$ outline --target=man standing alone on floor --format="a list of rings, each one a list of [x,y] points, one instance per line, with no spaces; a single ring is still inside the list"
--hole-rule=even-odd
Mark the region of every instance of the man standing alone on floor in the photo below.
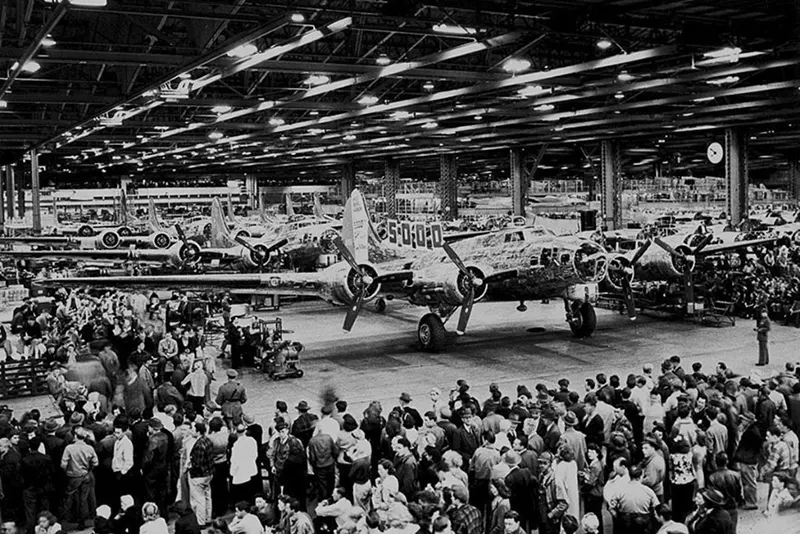
[[[769,331],[771,330],[771,324],[767,314],[766,310],[760,310],[759,313],[755,330],[757,333],[757,339],[759,346],[759,359],[757,365],[760,366],[764,366],[769,364],[768,338]]]

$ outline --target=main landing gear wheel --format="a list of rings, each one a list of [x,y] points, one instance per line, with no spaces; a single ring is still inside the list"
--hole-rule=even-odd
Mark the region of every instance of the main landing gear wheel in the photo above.
[[[78,235],[84,237],[88,237],[94,235],[94,231],[92,227],[88,225],[82,225],[78,230]]]
[[[445,347],[446,341],[446,331],[443,323],[440,317],[434,313],[428,313],[420,319],[418,327],[418,336],[419,342],[423,350],[431,352],[436,352],[440,351]]]
[[[574,335],[579,338],[590,337],[596,328],[597,320],[595,311],[591,304],[587,302],[583,303],[572,303],[572,312],[569,321],[570,327]]]
[[[378,313],[384,313],[385,311],[387,306],[386,301],[384,298],[381,298],[377,299],[375,304],[375,308]]]

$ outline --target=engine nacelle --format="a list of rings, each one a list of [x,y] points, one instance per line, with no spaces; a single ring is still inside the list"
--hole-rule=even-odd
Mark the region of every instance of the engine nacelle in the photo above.
[[[194,266],[198,264],[202,258],[200,245],[192,241],[178,242],[171,248],[171,258],[170,263],[177,267],[188,266]]]
[[[615,292],[622,292],[624,283],[626,279],[628,284],[632,282],[635,276],[634,269],[629,259],[623,255],[616,255],[610,257],[605,282],[609,285],[611,290]]]
[[[360,275],[356,271],[348,267],[331,287],[333,297],[339,302],[348,305],[355,303],[361,287]],[[372,264],[366,263],[362,263],[358,265],[372,280],[366,292],[364,301],[367,302],[375,298],[381,290],[381,283],[375,280],[378,276],[377,270]]]
[[[253,250],[243,247],[242,246],[241,259],[242,263],[246,269],[260,269],[269,260],[270,254],[266,245],[258,243],[252,245]]]
[[[431,276],[431,272],[426,276],[415,278],[415,285],[419,285],[422,289],[420,294],[413,298],[415,302],[421,304],[432,304],[437,303],[452,306],[457,306],[463,303],[469,291],[470,280],[452,264],[441,266],[446,268],[445,272]],[[488,286],[484,281],[488,271],[482,267],[475,265],[466,265],[467,270],[479,281],[474,288],[475,295],[474,302],[482,300],[487,294]],[[430,276],[429,280],[425,279]]]
[[[95,243],[97,248],[106,250],[115,249],[119,247],[121,243],[121,239],[119,234],[113,230],[103,230],[95,239]]]
[[[172,240],[168,234],[164,232],[156,232],[151,235],[149,240],[151,247],[157,249],[168,249],[172,243]]]

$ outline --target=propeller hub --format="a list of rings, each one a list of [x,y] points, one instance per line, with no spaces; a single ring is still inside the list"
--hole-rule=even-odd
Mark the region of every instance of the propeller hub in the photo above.
[[[374,280],[375,279],[371,276],[367,274],[365,274],[365,275],[361,277],[362,284],[367,287],[373,284]]]
[[[477,287],[481,287],[484,283],[484,280],[480,278],[476,277],[473,277],[472,282],[473,286],[477,288]]]

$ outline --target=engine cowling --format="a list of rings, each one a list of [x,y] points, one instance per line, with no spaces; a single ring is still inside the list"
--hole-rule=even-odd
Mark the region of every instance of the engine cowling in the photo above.
[[[414,300],[419,304],[429,304],[438,303],[453,306],[461,305],[464,301],[469,290],[470,280],[453,265],[442,265],[447,271],[433,275],[432,273],[424,277],[415,278],[415,285],[419,285],[422,289],[420,293]],[[466,269],[480,282],[475,285],[475,294],[474,303],[484,299],[488,290],[488,286],[484,281],[488,271],[482,267],[475,265],[467,265]]]
[[[237,239],[249,239],[252,237],[250,232],[244,229],[240,229],[234,232],[234,238]]]
[[[332,293],[335,299],[340,302],[349,305],[355,303],[361,287],[360,275],[353,268],[347,268],[339,279],[332,285]],[[362,263],[358,265],[372,280],[366,292],[364,301],[367,302],[375,298],[381,290],[381,283],[377,281],[378,273],[376,269],[372,264],[366,263]]]
[[[176,258],[175,265],[193,266],[198,264],[202,259],[200,246],[192,241],[184,241],[186,242],[176,244],[177,249],[175,254]]]
[[[242,251],[241,256],[243,265],[248,269],[260,269],[269,261],[270,254],[266,245],[260,243],[252,245],[252,250],[242,247]]]
[[[150,236],[150,244],[152,248],[159,249],[168,249],[173,241],[168,234],[164,232],[156,232]]]
[[[107,250],[111,249],[115,249],[119,247],[121,243],[121,239],[118,233],[113,230],[105,230],[96,237],[95,242],[97,248]]]
[[[623,290],[623,284],[626,279],[629,285],[632,282],[635,276],[634,270],[629,259],[623,255],[617,255],[610,257],[605,281],[609,284],[611,291],[619,292]]]

